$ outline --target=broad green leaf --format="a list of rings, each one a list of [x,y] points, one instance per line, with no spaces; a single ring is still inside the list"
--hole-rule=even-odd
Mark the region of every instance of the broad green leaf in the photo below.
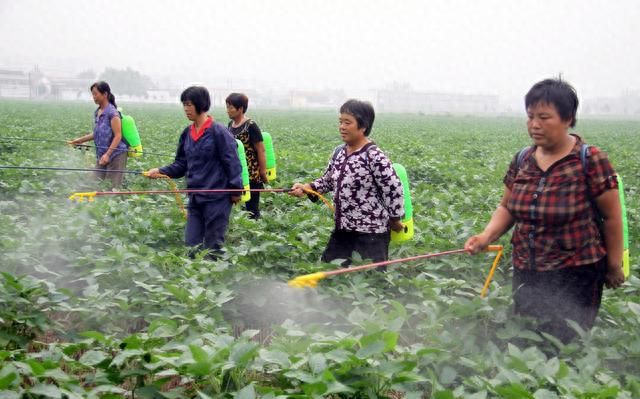
[[[356,352],[356,356],[361,359],[365,359],[375,355],[383,353],[385,348],[385,343],[382,341],[375,341],[363,347]]]
[[[235,399],[255,399],[256,397],[256,393],[253,384],[250,384],[245,387],[236,393],[234,396]]]
[[[3,390],[15,384],[19,383],[19,374],[17,369],[11,364],[5,364],[0,371],[0,390]]]
[[[311,369],[312,372],[316,374],[322,373],[326,368],[327,367],[326,362],[324,355],[317,353],[313,353],[309,358],[309,365]]]
[[[554,392],[550,391],[546,389],[540,389],[536,391],[533,394],[534,399],[557,399],[560,397]]]
[[[452,391],[448,390],[443,390],[445,391],[438,391],[434,393],[433,398],[436,399],[455,399],[455,397]]]
[[[534,399],[527,389],[522,384],[512,383],[512,384],[500,386],[495,388],[496,392],[502,397],[506,399]]]
[[[257,352],[257,344],[252,342],[240,342],[234,346],[232,350],[230,355],[230,359],[235,365],[239,366],[243,366],[254,357]]]
[[[200,362],[204,363],[209,361],[210,358],[208,353],[201,347],[193,344],[188,346],[191,352],[193,358],[196,362]]]
[[[289,368],[291,365],[288,354],[284,352],[275,350],[270,350],[260,349],[259,354],[260,358],[269,363],[274,363],[283,368]]]
[[[28,392],[34,395],[41,395],[48,398],[55,398],[57,399],[62,397],[62,394],[60,390],[57,386],[48,384],[38,384],[28,389]]]
[[[440,383],[444,385],[448,385],[453,383],[457,377],[458,374],[456,370],[451,367],[447,366],[445,366],[441,371],[439,379]]]
[[[178,323],[173,320],[164,318],[166,319],[158,319],[153,321],[149,327],[149,333],[152,337],[163,338],[167,338],[174,337],[178,332]]]
[[[105,352],[101,351],[94,350],[90,350],[83,354],[79,361],[82,364],[86,366],[95,366],[103,361],[109,357]]]

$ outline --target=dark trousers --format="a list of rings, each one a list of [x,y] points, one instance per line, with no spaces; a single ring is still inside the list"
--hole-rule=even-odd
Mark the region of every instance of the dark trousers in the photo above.
[[[330,262],[336,259],[346,259],[341,265],[345,267],[349,266],[352,262],[352,254],[355,250],[364,259],[370,259],[374,262],[379,262],[388,260],[388,251],[390,239],[390,233],[365,233],[349,231],[334,230],[331,235],[329,241],[321,259],[324,262]]]
[[[226,196],[215,201],[204,201],[196,196],[191,196],[188,205],[188,215],[185,230],[185,244],[189,247],[196,247],[201,246],[206,249],[212,250],[215,253],[220,253],[222,245],[224,241],[224,237],[228,224],[232,206],[230,199]]]
[[[576,336],[576,332],[567,324],[566,319],[573,320],[585,330],[589,330],[593,325],[600,307],[606,270],[606,259],[594,264],[541,272],[514,268],[513,279],[513,289],[514,309],[517,314],[533,317],[539,320],[538,329],[553,335],[565,343],[569,342]]]
[[[120,172],[111,172],[117,170],[125,170],[128,155],[126,151],[112,158],[110,162],[106,165],[102,166],[96,161],[96,169],[101,170],[94,172],[97,178],[101,180],[110,179],[113,188],[120,188],[122,184],[124,173]]]
[[[246,202],[245,207],[246,211],[250,212],[250,219],[259,219],[260,217],[259,203],[260,197],[260,192],[251,192],[250,200]],[[250,189],[263,189],[264,187],[263,183],[259,182],[250,181]]]

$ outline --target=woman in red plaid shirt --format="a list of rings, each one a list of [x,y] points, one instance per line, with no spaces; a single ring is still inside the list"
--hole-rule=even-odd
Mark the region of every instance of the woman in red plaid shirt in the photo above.
[[[577,334],[565,320],[573,320],[586,330],[592,327],[600,305],[603,285],[617,289],[624,281],[622,266],[622,222],[616,175],[605,153],[594,146],[589,149],[586,174],[581,161],[580,151],[583,141],[578,135],[569,133],[569,128],[575,127],[578,99],[574,88],[566,82],[556,79],[547,79],[534,85],[526,95],[525,102],[528,117],[527,126],[533,145],[514,157],[504,178],[505,190],[501,201],[483,232],[468,239],[464,248],[471,254],[477,253],[515,226],[512,237],[513,293],[515,313],[534,317],[540,321],[539,329],[568,342]],[[604,220],[601,229],[593,203]]]

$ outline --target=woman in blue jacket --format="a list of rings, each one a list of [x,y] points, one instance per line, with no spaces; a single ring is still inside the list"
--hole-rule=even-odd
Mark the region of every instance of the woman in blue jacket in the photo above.
[[[147,175],[152,178],[157,178],[163,175],[173,178],[186,177],[187,189],[242,189],[241,166],[237,153],[237,143],[226,127],[214,121],[213,117],[207,114],[211,104],[209,93],[205,87],[191,86],[180,95],[186,117],[194,123],[186,127],[180,137],[174,162],[166,166],[149,170]],[[240,200],[240,193],[190,193],[189,197],[187,222],[185,230],[185,244],[190,247],[203,247],[215,253],[221,253],[221,247],[227,227],[232,205]]]

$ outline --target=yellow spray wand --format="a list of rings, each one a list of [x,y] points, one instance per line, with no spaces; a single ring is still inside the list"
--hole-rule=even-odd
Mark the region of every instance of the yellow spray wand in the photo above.
[[[465,252],[464,248],[436,253],[427,254],[392,260],[379,262],[348,268],[342,268],[324,272],[320,272],[299,276],[289,281],[288,285],[295,288],[316,287],[319,281],[329,276],[360,271],[414,260],[425,259],[447,255],[461,253]],[[493,252],[497,252],[490,270],[481,292],[481,297],[484,297],[499,261],[503,253],[503,246],[499,245],[489,245],[485,251]]]

